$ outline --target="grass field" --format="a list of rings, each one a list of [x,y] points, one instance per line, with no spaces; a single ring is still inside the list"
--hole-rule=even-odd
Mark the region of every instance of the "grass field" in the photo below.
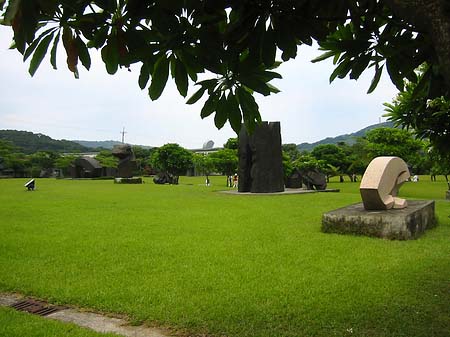
[[[330,187],[340,188],[342,192],[275,196],[240,196],[217,193],[224,188],[225,177],[212,177],[212,187],[200,185],[205,179],[181,177],[179,186],[156,186],[148,179],[144,185],[115,185],[109,181],[39,179],[36,192],[26,192],[22,180],[0,180],[0,292],[16,292],[44,299],[54,303],[74,305],[93,310],[127,315],[133,322],[170,327],[186,335],[209,334],[216,336],[291,336],[450,337],[450,202],[443,200],[447,186],[443,180],[433,183],[423,176],[418,183],[407,183],[400,191],[405,198],[435,199],[439,225],[415,241],[390,241],[372,238],[320,233],[321,213],[359,201],[358,183],[330,183]],[[29,327],[26,336],[98,336],[79,329],[68,329],[65,325],[3,309],[0,313],[0,336],[23,336],[21,327]]]

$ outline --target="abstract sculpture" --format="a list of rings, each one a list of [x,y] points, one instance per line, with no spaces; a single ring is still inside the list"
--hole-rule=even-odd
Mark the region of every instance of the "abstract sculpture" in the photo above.
[[[371,161],[366,170],[361,181],[360,188],[360,192],[365,210],[379,210],[398,209],[405,208],[407,204],[406,200],[397,197],[398,191],[400,187],[410,176],[409,170],[405,162],[400,157],[377,157]]]
[[[129,178],[133,177],[133,171],[135,171],[137,167],[136,160],[135,156],[130,145],[126,144],[113,146],[112,155],[119,159],[118,168],[118,177],[125,178]]]
[[[282,161],[280,122],[261,122],[250,136],[244,126],[241,130],[239,137],[239,175],[238,192],[267,193],[280,192],[284,191],[284,181]]]

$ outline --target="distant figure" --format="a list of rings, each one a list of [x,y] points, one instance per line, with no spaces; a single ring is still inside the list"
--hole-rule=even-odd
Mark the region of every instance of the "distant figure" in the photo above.
[[[233,188],[237,188],[238,186],[238,176],[236,173],[233,177]]]
[[[210,181],[208,176],[206,179],[205,185],[206,183],[206,186],[210,186]]]
[[[230,187],[230,189],[233,185],[232,180],[233,182],[233,178],[230,174],[230,176],[227,176],[227,187]]]
[[[412,182],[418,182],[419,179],[417,175],[414,175],[412,178]]]

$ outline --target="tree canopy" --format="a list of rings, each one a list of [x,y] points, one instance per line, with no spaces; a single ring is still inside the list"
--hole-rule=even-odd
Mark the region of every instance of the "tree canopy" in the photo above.
[[[172,144],[168,143],[154,150],[152,154],[151,159],[152,166],[160,172],[169,174],[175,176],[184,175],[188,169],[192,167],[193,154],[189,151],[185,149],[177,144]]]
[[[338,0],[334,1],[304,0],[85,0],[69,1],[44,0],[0,0],[0,14],[3,24],[11,26],[14,31],[15,46],[25,60],[31,57],[29,72],[33,76],[49,49],[51,66],[57,68],[57,48],[61,40],[67,55],[67,67],[78,77],[79,62],[87,69],[91,67],[90,48],[99,49],[108,73],[115,74],[119,68],[138,63],[141,67],[138,83],[141,89],[147,89],[151,100],[159,99],[170,75],[174,79],[180,94],[186,97],[190,81],[200,88],[186,101],[194,105],[206,92],[208,97],[200,113],[203,118],[214,114],[215,125],[220,129],[227,121],[237,133],[243,122],[250,132],[261,119],[253,93],[267,95],[279,91],[268,82],[281,76],[272,70],[279,64],[276,59],[277,51],[281,53],[282,62],[296,57],[298,46],[303,44],[310,45],[316,40],[325,53],[313,61],[333,58],[336,67],[330,77],[330,81],[348,76],[357,80],[365,70],[370,69],[374,74],[368,93],[375,89],[383,71],[387,71],[393,83],[402,91],[405,78],[417,85],[415,94],[427,99],[450,95],[450,13],[447,0]],[[425,62],[429,65],[427,72],[419,79],[414,70]],[[206,71],[212,75],[207,79],[199,80],[198,75]]]
[[[386,116],[400,126],[414,130],[416,135],[422,139],[429,139],[435,150],[439,152],[441,156],[446,157],[449,162],[450,158],[450,153],[448,145],[450,142],[450,97],[439,96],[433,99],[427,99],[423,92],[417,92],[418,84],[413,82],[405,81],[405,90],[399,93],[395,99],[390,103],[385,103],[386,109]],[[428,70],[426,65],[418,70],[418,77],[423,78]]]

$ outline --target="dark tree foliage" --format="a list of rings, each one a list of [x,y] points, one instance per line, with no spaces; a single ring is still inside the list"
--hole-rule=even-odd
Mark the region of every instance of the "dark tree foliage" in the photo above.
[[[450,151],[449,147],[450,141],[450,97],[443,96],[432,99],[428,99],[424,93],[417,90],[418,84],[413,82],[405,81],[405,90],[399,93],[395,99],[390,103],[385,103],[387,116],[399,126],[414,130],[415,135],[422,139],[428,139],[432,145],[435,151],[439,153],[441,157],[447,157],[447,161],[450,160]],[[418,73],[419,79],[422,79],[427,73],[429,69],[425,64]]]
[[[238,138],[229,138],[225,144],[223,146],[225,149],[238,150],[239,146],[239,143]]]
[[[193,163],[193,154],[189,151],[185,149],[177,144],[166,144],[154,150],[151,158],[152,166],[160,172],[169,174],[175,176],[183,175],[192,167]]]
[[[67,1],[47,0],[0,0],[0,13],[3,17],[3,24],[13,26],[15,46],[25,59],[31,58],[29,70],[31,76],[35,73],[46,53],[50,50],[50,63],[56,68],[57,49],[61,40],[67,55],[67,67],[78,77],[79,62],[88,70],[91,65],[89,48],[99,48],[108,73],[115,74],[119,68],[138,63],[141,67],[138,83],[141,89],[147,89],[151,100],[160,98],[170,74],[175,81],[180,94],[186,97],[190,81],[198,85],[198,89],[186,102],[193,105],[206,93],[207,99],[199,115],[203,118],[214,114],[215,125],[220,128],[228,121],[233,129],[239,132],[242,121],[250,132],[261,119],[253,93],[267,95],[279,91],[268,82],[281,76],[272,70],[277,67],[276,56],[278,49],[284,62],[296,57],[298,46],[304,44],[310,45],[316,40],[325,53],[314,61],[318,61],[332,57],[336,67],[329,79],[349,77],[356,80],[368,68],[375,73],[368,91],[374,91],[383,71],[387,71],[394,84],[401,90],[405,79],[418,83],[416,91],[431,99],[448,95],[450,86],[450,13],[448,0],[339,0],[333,1],[311,0],[122,0]],[[418,80],[414,70],[426,61],[430,66],[427,74]],[[213,74],[209,79],[199,81],[198,74],[207,71]]]

